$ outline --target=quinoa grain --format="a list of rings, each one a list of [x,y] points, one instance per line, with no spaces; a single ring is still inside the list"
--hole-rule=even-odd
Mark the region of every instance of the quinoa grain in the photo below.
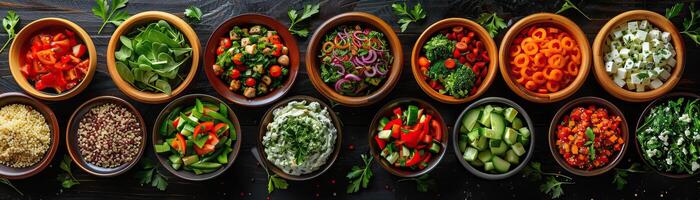
[[[132,161],[136,157],[139,152],[142,140],[141,129],[140,123],[134,114],[130,112],[127,108],[108,103],[94,107],[85,114],[79,123],[78,134],[78,145],[81,155],[87,162],[100,167],[110,168],[114,168]]]

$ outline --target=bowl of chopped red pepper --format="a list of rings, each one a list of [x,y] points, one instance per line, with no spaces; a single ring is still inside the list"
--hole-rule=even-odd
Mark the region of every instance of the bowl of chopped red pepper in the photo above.
[[[88,86],[96,70],[97,56],[94,45],[89,35],[77,24],[61,18],[44,18],[32,22],[23,28],[17,35],[11,46],[9,54],[10,70],[19,86],[29,94],[40,99],[56,101],[70,98],[78,94]]]
[[[556,161],[565,169],[574,174],[582,176],[594,176],[602,174],[615,167],[621,160],[626,150],[629,136],[628,126],[623,113],[614,105],[608,101],[597,97],[583,97],[574,100],[563,106],[556,114],[551,123],[549,131],[549,147]]]
[[[423,91],[433,98],[444,103],[457,104],[468,102],[477,98],[486,91],[493,81],[497,72],[497,46],[486,30],[478,24],[470,20],[462,18],[448,18],[435,23],[426,29],[421,35],[413,47],[411,63],[414,77]]]
[[[370,126],[369,135],[370,152],[383,168],[396,176],[405,177],[416,177],[427,173],[433,169],[440,161],[444,155],[446,150],[448,138],[447,134],[448,130],[440,113],[432,106],[425,101],[413,98],[401,98],[393,101],[381,108],[374,118]]]

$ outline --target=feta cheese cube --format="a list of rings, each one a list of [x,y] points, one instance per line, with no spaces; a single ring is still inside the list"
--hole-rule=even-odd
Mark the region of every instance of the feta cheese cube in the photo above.
[[[671,57],[666,61],[669,66],[674,67],[676,66],[676,60],[672,57]]]
[[[622,48],[619,52],[620,57],[623,58],[628,58],[629,56],[630,50],[626,48]]]
[[[639,22],[639,29],[645,30],[649,28],[649,22],[646,20],[642,20],[640,24]]]
[[[643,42],[642,45],[642,52],[648,53],[648,51],[649,53],[651,49],[650,44],[649,42]]]
[[[618,78],[624,80],[626,77],[627,73],[627,69],[623,68],[618,68],[616,74],[616,78]]]
[[[639,74],[641,73],[634,73],[632,74],[631,75],[631,83],[634,84],[639,84],[642,82],[642,78],[641,80]]]
[[[661,32],[659,30],[655,29],[650,31],[649,32],[649,37],[652,39],[656,39],[658,40],[660,36]]]
[[[651,81],[650,86],[652,89],[656,89],[662,86],[663,84],[663,82],[657,79],[653,79],[655,80]]]
[[[668,79],[671,75],[668,71],[664,70],[665,71],[660,72],[658,76],[664,81],[668,80]]]
[[[625,81],[617,77],[616,77],[613,79],[616,85],[620,87],[625,87],[623,86],[627,83]]]
[[[633,84],[628,80],[627,82],[626,80],[626,85],[629,90],[635,90],[636,88],[635,86],[637,85]]]
[[[644,92],[645,90],[645,86],[641,84],[636,84],[635,87],[636,88],[636,92]]]
[[[622,31],[620,30],[615,31],[613,33],[613,37],[614,39],[618,39],[622,37],[623,35]]]
[[[633,60],[629,58],[625,61],[625,63],[624,68],[627,69],[631,69],[633,68],[635,64]]]
[[[648,32],[641,30],[637,30],[635,35],[637,39],[642,40],[642,41],[646,40]]]
[[[623,43],[628,44],[632,43],[635,39],[636,38],[635,35],[631,34],[628,33],[623,36]]]
[[[662,41],[667,42],[671,41],[670,40],[670,33],[668,32],[663,32],[661,35],[661,37]]]
[[[605,68],[607,73],[612,74],[616,72],[617,72],[617,67],[615,67],[614,63],[610,61],[608,61],[607,63],[606,61]]]
[[[631,21],[627,23],[627,29],[630,31],[636,31],[638,28],[638,22],[636,21]]]

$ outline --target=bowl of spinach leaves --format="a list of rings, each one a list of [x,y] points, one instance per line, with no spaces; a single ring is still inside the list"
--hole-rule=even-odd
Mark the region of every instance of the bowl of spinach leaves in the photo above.
[[[199,54],[200,42],[194,30],[182,19],[169,13],[154,11],[150,11],[137,14],[124,21],[114,32],[109,42],[107,50],[107,63],[109,74],[119,89],[128,96],[138,101],[146,103],[162,103],[170,100],[186,89],[195,76],[199,60]]]

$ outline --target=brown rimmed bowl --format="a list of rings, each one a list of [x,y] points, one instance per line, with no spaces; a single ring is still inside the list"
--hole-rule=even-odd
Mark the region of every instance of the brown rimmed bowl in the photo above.
[[[231,18],[219,25],[209,38],[204,53],[204,66],[202,67],[211,85],[218,93],[229,101],[245,106],[256,107],[267,105],[283,97],[292,86],[296,78],[299,67],[300,60],[299,51],[295,37],[288,31],[287,27],[278,21],[266,15],[256,14],[244,14]],[[290,65],[287,67],[289,71],[286,79],[281,86],[272,92],[265,95],[253,98],[248,98],[242,95],[229,90],[229,84],[222,81],[220,77],[216,76],[211,66],[215,64],[217,56],[216,52],[219,45],[219,42],[222,37],[228,37],[230,30],[235,26],[251,26],[253,25],[261,25],[277,32],[282,39],[285,46],[289,49]]]
[[[447,150],[449,135],[450,131],[446,125],[444,119],[436,108],[429,104],[428,102],[415,98],[405,97],[407,98],[402,98],[396,99],[383,106],[375,115],[370,126],[368,134],[368,139],[370,151],[375,161],[377,161],[381,167],[395,176],[404,177],[417,177],[428,173],[436,167],[443,158]],[[399,106],[406,106],[408,105],[416,105],[420,108],[423,108],[425,113],[432,115],[434,120],[436,120],[441,124],[442,132],[441,148],[439,153],[433,157],[431,159],[427,167],[421,170],[412,171],[410,170],[406,170],[394,167],[380,155],[381,150],[374,139],[376,134],[378,134],[377,128],[382,117],[393,115],[392,109]]]
[[[581,176],[596,176],[604,173],[614,168],[623,158],[629,144],[629,130],[627,121],[622,111],[610,102],[601,98],[588,96],[590,97],[583,97],[572,100],[560,108],[555,115],[550,124],[548,135],[548,141],[550,152],[560,166],[570,173]],[[620,116],[623,122],[620,124],[621,136],[623,137],[624,143],[621,150],[613,156],[608,164],[602,167],[591,170],[578,169],[568,165],[560,153],[556,144],[557,140],[557,126],[562,122],[563,117],[571,113],[572,109],[579,106],[586,107],[591,105],[594,105],[599,108],[604,108],[608,110],[608,114],[612,116]]]
[[[493,39],[483,27],[471,20],[462,18],[448,18],[434,23],[423,32],[415,43],[411,55],[411,70],[416,81],[422,90],[432,98],[443,103],[456,104],[466,103],[475,99],[482,95],[490,86],[495,78],[497,73],[497,65],[498,49]],[[486,78],[482,82],[477,89],[477,92],[473,95],[468,96],[464,98],[456,98],[450,95],[442,94],[430,87],[427,81],[423,80],[424,76],[421,71],[418,62],[418,60],[423,52],[422,50],[425,43],[440,32],[455,26],[459,26],[466,27],[466,30],[475,32],[475,34],[478,38],[484,44],[489,56],[491,60],[488,65]]]
[[[178,98],[169,103],[159,114],[153,125],[152,139],[153,145],[162,144],[165,140],[159,133],[160,128],[163,123],[171,112],[178,107],[183,107],[183,109],[187,107],[194,106],[197,98],[204,102],[209,102],[217,105],[221,103],[226,105],[228,112],[228,118],[233,123],[233,127],[229,130],[235,130],[237,138],[234,142],[233,146],[233,150],[228,156],[228,163],[214,172],[198,175],[192,172],[183,170],[175,170],[170,164],[167,156],[158,153],[154,151],[158,160],[163,167],[176,176],[183,179],[193,181],[202,181],[211,179],[216,177],[223,173],[232,166],[240,151],[242,140],[242,135],[239,120],[233,111],[226,103],[219,99],[209,95],[203,94],[189,94]]]
[[[68,123],[66,130],[66,142],[69,155],[79,168],[86,172],[96,176],[105,177],[111,177],[119,175],[127,171],[138,163],[144,152],[147,140],[147,130],[145,122],[136,108],[128,102],[120,98],[112,96],[101,96],[92,99],[82,104],[72,115]],[[114,168],[107,168],[98,166],[90,163],[85,160],[80,152],[80,148],[78,145],[78,130],[82,119],[92,108],[110,103],[125,108],[134,115],[140,126],[141,143],[138,148],[139,148],[138,154],[130,161]]]
[[[89,34],[78,25],[68,20],[60,18],[43,18],[34,21],[22,28],[13,41],[9,51],[9,67],[14,79],[21,88],[30,95],[43,100],[54,101],[66,100],[80,93],[88,86],[92,79],[97,68],[97,55],[95,46]],[[24,56],[23,52],[27,43],[31,42],[31,38],[36,34],[42,31],[54,28],[65,28],[75,33],[78,39],[82,41],[86,45],[89,58],[89,66],[84,78],[75,86],[71,89],[63,92],[59,94],[54,92],[47,92],[38,90],[25,78],[20,69],[24,62]]]
[[[335,113],[329,105],[318,99],[310,96],[299,95],[297,96],[293,96],[276,103],[267,111],[261,121],[259,134],[256,140],[258,153],[261,155],[261,163],[270,171],[287,180],[300,181],[309,180],[318,177],[329,169],[337,159],[342,148],[342,127],[338,118]],[[295,176],[297,175],[291,175],[286,173],[268,160],[263,143],[263,138],[267,132],[267,125],[273,121],[273,111],[278,108],[283,107],[293,101],[318,102],[322,107],[328,109],[329,114],[337,130],[336,137],[336,141],[333,152],[323,166],[311,173]]]
[[[593,46],[594,73],[597,80],[602,87],[610,94],[620,99],[631,102],[643,102],[655,99],[671,91],[680,80],[683,74],[685,61],[685,49],[684,42],[677,28],[665,17],[655,12],[644,10],[632,10],[620,14],[613,18],[604,25],[598,33],[594,41]],[[633,20],[646,20],[662,31],[669,32],[676,52],[676,64],[668,80],[659,88],[643,92],[631,91],[616,85],[612,78],[605,72],[605,64],[603,60],[604,54],[603,49],[609,34],[617,27],[621,24]]]
[[[457,159],[466,169],[477,177],[489,180],[499,180],[508,178],[518,173],[526,166],[527,166],[534,153],[536,132],[535,131],[535,127],[530,117],[523,107],[512,101],[501,97],[486,97],[471,104],[461,112],[455,124],[452,137],[452,142]],[[495,174],[484,172],[484,171],[473,166],[463,158],[463,152],[459,149],[460,129],[464,117],[465,117],[469,110],[477,108],[486,105],[495,105],[493,104],[511,107],[517,110],[519,115],[525,120],[527,127],[531,132],[530,137],[530,142],[527,148],[526,154],[519,164],[516,167],[505,173],[499,174]]]
[[[538,13],[527,16],[516,23],[508,30],[501,43],[499,51],[499,66],[501,74],[510,89],[519,96],[529,101],[537,103],[548,103],[557,102],[567,98],[574,94],[584,84],[589,72],[591,63],[591,49],[587,38],[579,26],[569,19],[563,16],[551,13]],[[510,70],[510,47],[519,33],[524,29],[537,24],[548,24],[556,26],[568,32],[576,42],[581,52],[582,58],[577,77],[567,86],[554,93],[543,94],[534,92],[528,90],[521,84],[517,83],[515,79],[511,77]]]
[[[43,115],[51,131],[51,142],[50,146],[45,153],[42,159],[31,167],[19,168],[14,168],[0,164],[0,177],[14,180],[17,179],[23,179],[28,178],[40,172],[50,164],[58,148],[60,140],[60,131],[57,119],[52,110],[48,106],[33,98],[24,94],[15,92],[9,92],[7,93],[0,94],[0,108],[12,104],[22,104],[30,106]]]
[[[165,12],[157,11],[146,11],[132,16],[122,23],[113,33],[108,44],[106,55],[107,67],[110,76],[119,90],[131,98],[143,103],[154,104],[169,102],[179,94],[184,91],[194,78],[196,74],[199,63],[200,49],[200,42],[197,35],[189,24],[177,16]],[[164,20],[181,32],[189,43],[192,49],[190,62],[180,67],[185,68],[189,67],[183,81],[178,85],[173,87],[171,94],[141,91],[137,88],[126,81],[120,76],[116,68],[115,52],[120,46],[120,36],[125,35],[137,28],[160,20]]]
[[[642,149],[637,138],[637,133],[641,131],[639,128],[644,122],[646,116],[648,116],[652,109],[661,104],[665,103],[670,100],[682,97],[686,99],[686,101],[692,99],[700,99],[700,95],[695,94],[686,92],[672,92],[661,97],[653,101],[644,109],[639,118],[635,130],[635,138],[634,140],[636,149],[640,158],[645,164],[647,166],[655,171],[656,173],[666,177],[678,179],[689,178],[697,175],[700,171],[693,174],[680,174],[665,172],[659,170],[655,167],[650,164],[645,157]]]
[[[398,82],[400,77],[403,66],[403,54],[400,41],[393,29],[387,23],[377,16],[368,13],[360,12],[350,12],[337,15],[329,19],[319,26],[309,41],[306,56],[306,69],[313,85],[323,96],[333,101],[346,106],[355,107],[367,106],[373,104],[387,96]],[[342,95],[336,92],[333,87],[326,84],[320,76],[321,72],[320,68],[321,64],[318,55],[322,46],[322,42],[327,32],[332,31],[340,25],[353,25],[355,24],[361,24],[383,33],[390,46],[393,59],[392,65],[390,71],[384,81],[383,85],[368,95],[355,97]]]

